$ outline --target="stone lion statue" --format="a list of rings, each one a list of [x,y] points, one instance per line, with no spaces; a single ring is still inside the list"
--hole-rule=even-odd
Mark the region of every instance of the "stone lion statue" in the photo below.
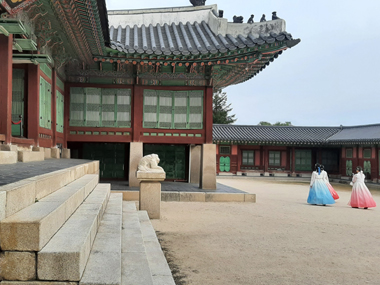
[[[159,164],[160,160],[157,154],[151,154],[143,157],[140,161],[138,165],[138,171],[147,172],[164,172],[163,168],[157,165]]]

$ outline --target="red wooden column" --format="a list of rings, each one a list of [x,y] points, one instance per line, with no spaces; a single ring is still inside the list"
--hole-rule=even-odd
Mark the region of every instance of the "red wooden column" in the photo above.
[[[134,85],[133,89],[132,104],[132,141],[135,142],[140,142],[140,135],[142,131],[143,125],[143,87],[141,86]]]
[[[292,166],[291,168],[292,176],[295,176],[296,175],[295,170],[296,159],[295,158],[295,147],[292,147],[292,158],[291,156],[292,162]]]
[[[205,94],[205,105],[204,110],[205,114],[204,119],[205,117],[205,122],[204,126],[205,130],[205,142],[206,144],[210,144],[212,143],[213,121],[213,88],[211,87],[206,87]]]
[[[65,85],[64,92],[64,127],[63,131],[64,137],[64,143],[63,147],[66,148],[67,148],[67,141],[69,133],[69,129],[70,107],[70,85],[69,87],[66,83]]]
[[[29,64],[28,67],[28,123],[27,121],[28,127],[28,138],[34,140],[37,147],[39,144],[39,87],[40,83],[39,76],[39,66],[37,65]]]
[[[12,105],[12,54],[13,38],[12,34],[7,37],[3,35],[0,35],[0,56],[1,60],[0,69],[0,127],[0,134],[5,134],[5,143],[7,144],[11,143],[12,125],[11,121]]]
[[[56,129],[57,129],[56,107],[56,70],[54,67],[52,70],[52,98],[51,102],[52,106],[51,110],[52,114],[51,113],[52,127],[52,143],[51,147],[55,147],[57,144],[57,133]]]

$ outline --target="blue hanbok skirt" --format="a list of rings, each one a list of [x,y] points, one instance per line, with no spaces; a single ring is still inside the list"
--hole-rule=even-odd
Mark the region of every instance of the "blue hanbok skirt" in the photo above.
[[[325,182],[321,179],[316,179],[313,184],[310,188],[309,195],[307,201],[307,203],[312,204],[334,204],[335,202]]]

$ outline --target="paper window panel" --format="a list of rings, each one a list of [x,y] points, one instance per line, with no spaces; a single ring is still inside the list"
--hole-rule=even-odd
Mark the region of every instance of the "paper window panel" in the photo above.
[[[144,114],[143,127],[146,128],[157,128],[157,102],[158,100],[157,95],[155,90],[144,90]]]
[[[203,127],[203,91],[192,91],[190,92],[189,93],[189,128],[192,129],[202,129]]]
[[[101,89],[97,88],[86,88],[86,126],[90,126],[94,127],[96,126],[100,126],[100,118],[101,96]]]
[[[174,128],[177,129],[186,129],[187,127],[187,105],[188,101],[187,92],[179,91],[181,92],[175,92],[174,97]]]
[[[12,121],[17,122],[20,120],[20,116],[23,115],[24,111],[24,70],[22,69],[14,69],[13,71],[12,84]]]
[[[114,89],[102,89],[102,104],[101,108],[102,112],[102,116],[101,121],[102,121],[101,126],[108,127],[113,127],[116,125],[115,118],[115,108],[116,90]]]
[[[116,95],[117,93],[117,127],[130,127],[131,125],[131,95],[131,90],[129,89],[118,89]]]
[[[172,108],[173,100],[173,93],[169,91],[160,91],[159,94],[159,128],[165,128],[169,129],[172,128],[172,116],[173,106]]]
[[[84,126],[84,117],[85,103],[85,99],[84,88],[82,88],[74,87],[70,89],[70,126]]]

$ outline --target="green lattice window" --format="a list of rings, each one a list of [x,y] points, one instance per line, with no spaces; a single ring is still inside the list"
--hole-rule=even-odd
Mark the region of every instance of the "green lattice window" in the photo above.
[[[62,94],[58,91],[56,91],[56,128],[57,132],[63,133],[64,127],[64,98]]]
[[[242,165],[254,165],[254,151],[243,150],[242,153]]]
[[[84,88],[74,87],[70,89],[70,126],[110,127],[131,127],[131,116],[130,112],[131,108],[131,89],[97,88]]]
[[[23,136],[23,132],[22,128],[24,120],[24,90],[25,86],[24,83],[24,79],[25,71],[22,69],[13,69],[12,82],[12,121],[16,124],[12,124],[12,136]],[[18,123],[21,119],[22,123]]]
[[[363,171],[366,176],[367,179],[371,179],[371,162],[369,161],[364,161],[363,166]]]
[[[42,127],[47,129],[51,129],[51,94],[52,96],[51,88],[51,84],[46,81],[43,77],[40,77],[40,88],[39,105],[40,109],[39,112],[40,116],[39,123],[40,127]]]
[[[220,152],[219,150],[220,154],[224,155],[222,154],[230,154],[231,152],[231,146],[220,146],[220,150],[219,148]]]
[[[370,159],[371,157],[371,149],[367,149],[369,148],[363,150],[363,158]]]
[[[156,90],[150,90],[146,89],[144,92],[144,114],[143,127],[146,128],[182,129],[203,129],[203,91],[178,91]]]
[[[312,169],[312,161],[311,163],[312,158],[312,154],[311,150],[295,150],[295,170],[298,171],[311,171]]]
[[[346,176],[351,176],[353,172],[352,171],[352,160],[346,160]]]
[[[281,164],[281,152],[279,151],[269,151],[269,165],[272,166],[280,166]]]

